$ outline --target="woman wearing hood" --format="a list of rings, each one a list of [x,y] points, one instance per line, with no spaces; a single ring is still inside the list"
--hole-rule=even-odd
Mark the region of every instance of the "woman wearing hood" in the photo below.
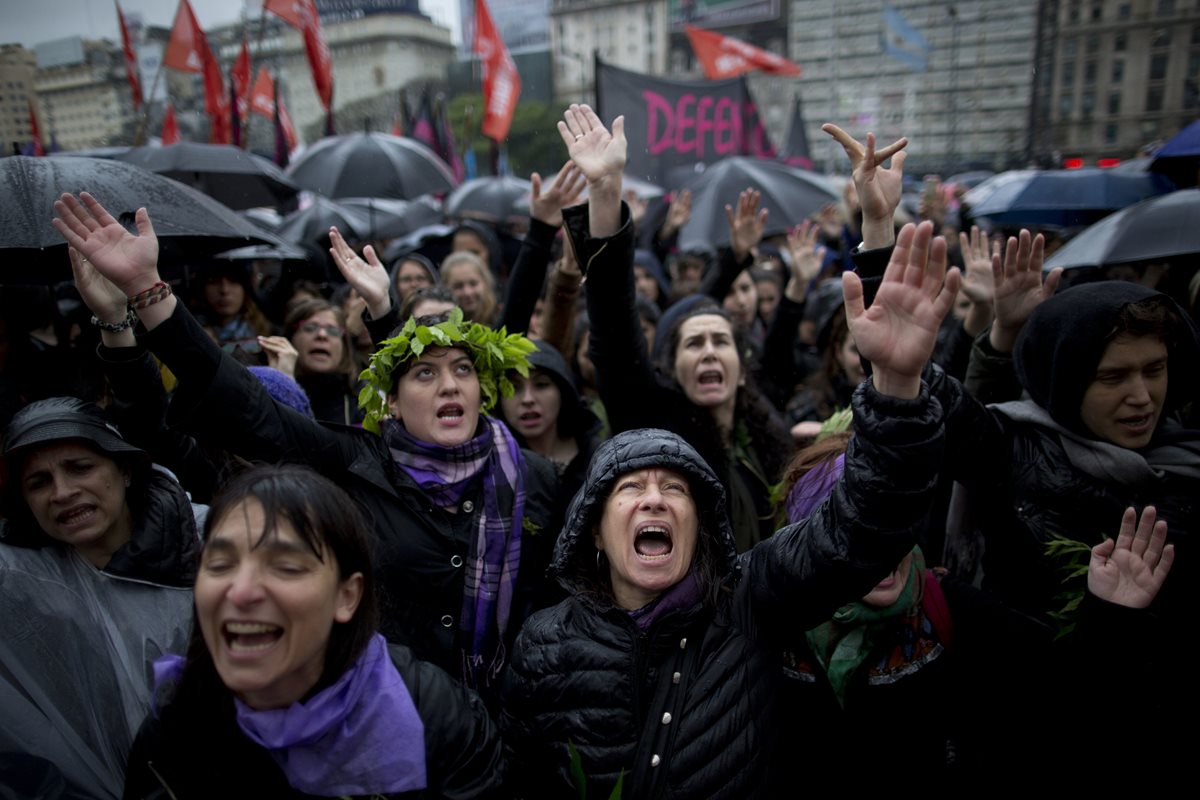
[[[16,414],[4,434],[4,459],[7,472],[4,519],[0,519],[0,749],[7,764],[0,785],[15,775],[30,776],[35,758],[50,761],[70,787],[61,796],[119,798],[125,762],[136,731],[149,707],[153,659],[186,644],[190,620],[191,586],[200,547],[193,507],[174,477],[153,467],[146,452],[128,443],[97,406],[75,398],[57,397],[34,402]]]
[[[765,797],[777,723],[772,707],[781,631],[823,620],[840,604],[866,593],[910,550],[925,513],[941,455],[940,405],[931,401],[919,377],[958,284],[957,272],[945,274],[945,245],[925,226],[903,230],[887,282],[870,312],[864,310],[857,280],[847,280],[846,298],[860,346],[877,364],[874,380],[864,383],[854,399],[857,435],[847,455],[847,474],[832,496],[808,521],[783,530],[738,557],[726,510],[724,486],[697,451],[675,434],[660,430],[625,431],[599,447],[555,549],[552,571],[573,596],[529,619],[519,636],[503,690],[501,725],[515,774],[529,796],[563,795],[579,775],[589,794],[608,795],[620,780],[625,797]],[[624,160],[623,119],[617,118],[611,137],[588,107],[572,106],[559,128],[577,164],[591,178],[590,232],[596,238],[613,236],[629,215],[604,199],[620,197],[620,167],[612,183],[596,179]],[[908,320],[919,330],[901,339],[894,335]]]
[[[374,525],[377,576],[385,597],[381,626],[384,633],[492,699],[518,627],[544,589],[543,572],[554,542],[537,532],[557,529],[557,483],[552,467],[539,456],[521,449],[506,427],[488,415],[507,384],[507,371],[524,369],[531,342],[464,321],[460,312],[405,322],[375,353],[358,402],[365,410],[364,429],[325,427],[273,401],[255,378],[208,339],[158,276],[158,244],[146,210],[137,213],[138,235],[126,231],[91,195],[82,195],[83,204],[68,194],[56,203],[56,226],[91,263],[88,273],[106,276],[119,296],[122,292],[147,330],[139,339],[180,379],[170,410],[176,421],[204,443],[218,445],[247,460],[309,464],[340,484],[367,512]],[[335,230],[330,233],[336,262],[363,297],[376,323],[394,316],[387,271],[368,246],[368,263],[357,256]]]

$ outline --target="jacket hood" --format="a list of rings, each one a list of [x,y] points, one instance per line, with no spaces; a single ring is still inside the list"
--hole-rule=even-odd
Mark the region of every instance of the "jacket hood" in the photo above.
[[[1069,288],[1042,302],[1027,321],[1015,345],[1014,364],[1018,377],[1031,398],[1065,428],[1091,438],[1080,418],[1083,397],[1095,374],[1121,310],[1129,305],[1153,298],[1161,299],[1181,320],[1184,334],[1179,341],[1169,342],[1169,378],[1166,411],[1176,407],[1181,400],[1194,396],[1197,369],[1200,365],[1200,343],[1195,325],[1184,311],[1168,296],[1137,284],[1121,281],[1103,281]]]
[[[654,467],[667,467],[680,471],[688,478],[700,525],[697,559],[706,548],[724,576],[733,571],[736,555],[735,542],[726,507],[725,490],[715,473],[693,447],[676,434],[660,429],[639,429],[624,432],[602,443],[591,460],[583,486],[573,499],[568,509],[565,526],[557,541],[549,572],[573,592],[597,590],[596,553],[593,535],[613,486],[619,477],[633,471]]]
[[[637,249],[634,253],[634,266],[640,266],[653,276],[658,285],[661,296],[666,297],[670,291],[669,279],[661,262],[655,254],[649,250]]]
[[[559,416],[557,427],[560,434],[575,438],[589,435],[600,426],[600,421],[590,409],[578,389],[575,377],[566,361],[556,348],[543,340],[533,340],[537,349],[528,355],[529,367],[539,369],[549,375],[559,390],[561,397]],[[502,404],[497,404],[493,414],[508,423],[504,415]],[[521,440],[520,434],[513,433]]]
[[[430,259],[424,255],[414,250],[398,255],[393,262],[389,274],[389,290],[394,303],[399,303],[397,284],[401,266],[407,262],[415,263],[422,267],[427,273],[433,286],[438,286],[440,282],[440,273],[438,269]]]

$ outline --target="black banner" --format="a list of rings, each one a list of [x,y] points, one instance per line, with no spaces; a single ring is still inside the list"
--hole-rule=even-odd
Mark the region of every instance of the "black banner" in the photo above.
[[[741,77],[718,81],[682,81],[644,75],[604,64],[596,59],[596,111],[607,126],[615,116],[624,115],[628,150],[627,174],[669,188],[682,183],[697,163],[709,164],[729,156],[748,155],[773,158],[776,152],[770,143],[745,80]]]

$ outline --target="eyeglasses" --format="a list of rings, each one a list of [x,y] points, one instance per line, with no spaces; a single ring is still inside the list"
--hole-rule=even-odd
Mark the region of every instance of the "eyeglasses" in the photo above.
[[[314,335],[323,330],[328,337],[335,338],[339,338],[343,336],[344,332],[342,328],[332,324],[324,325],[313,321],[309,321],[301,324],[296,330],[307,334]]]

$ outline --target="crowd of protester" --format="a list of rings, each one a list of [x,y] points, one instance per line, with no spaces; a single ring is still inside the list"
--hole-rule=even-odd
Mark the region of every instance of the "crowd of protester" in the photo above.
[[[151,214],[140,209],[131,232],[86,191],[57,200],[54,223],[69,245],[72,287],[5,287],[0,327],[0,481],[0,797],[788,797],[810,788],[971,791],[1035,777],[1055,785],[1111,785],[1123,763],[1155,777],[1184,772],[1197,696],[1187,645],[1200,472],[1200,337],[1194,300],[1158,291],[1162,268],[1116,276],[1043,270],[1047,236],[1034,230],[984,232],[940,199],[909,214],[900,207],[906,139],[881,148],[827,124],[851,162],[842,201],[770,240],[755,186],[728,200],[726,246],[683,253],[676,243],[692,207],[687,190],[650,205],[621,191],[626,148],[621,117],[607,125],[586,106],[570,106],[557,126],[571,159],[551,181],[534,175],[529,218],[517,247],[481,220],[459,221],[446,254],[329,237],[336,279],[321,284],[231,261],[193,265],[187,281],[163,281]]]

